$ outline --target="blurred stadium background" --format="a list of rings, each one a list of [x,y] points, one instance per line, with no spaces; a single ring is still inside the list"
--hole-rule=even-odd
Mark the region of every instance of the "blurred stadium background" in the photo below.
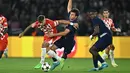
[[[14,58],[4,59],[0,61],[0,73],[20,73],[19,71],[26,73],[35,73],[37,72],[42,73],[42,71],[38,70],[39,71],[33,70],[33,66],[39,62],[41,44],[42,42],[44,33],[36,29],[32,29],[28,31],[25,35],[27,36],[20,39],[21,38],[18,38],[19,33],[20,33],[29,25],[36,20],[36,17],[41,14],[43,14],[48,18],[53,19],[51,20],[64,19],[68,19],[67,8],[67,6],[68,0],[0,0],[0,13],[6,17],[8,21],[9,27],[9,32],[8,30],[9,35],[9,39],[8,50],[9,57],[21,57],[19,58]],[[76,35],[75,39],[77,42],[72,54],[69,55],[69,57],[74,58],[79,58],[75,59],[67,60],[69,64],[73,66],[71,67],[67,65],[64,70],[64,73],[73,72],[72,69],[76,73],[86,73],[87,69],[92,67],[92,64],[90,59],[79,59],[80,58],[91,58],[91,56],[89,52],[88,51],[90,45],[89,37],[88,37],[92,32],[92,28],[91,24],[88,19],[87,15],[87,11],[92,8],[93,8],[99,11],[100,9],[105,7],[109,9],[111,13],[110,16],[114,20],[115,26],[121,28],[122,32],[118,33],[113,33],[114,36],[113,41],[116,48],[115,53],[115,57],[120,59],[117,59],[117,63],[119,64],[119,67],[114,69],[112,68],[107,69],[100,73],[130,73],[129,67],[130,55],[129,51],[130,51],[129,47],[130,41],[130,0],[73,0],[73,7],[79,8],[80,12],[79,21],[80,27]],[[60,31],[64,30],[62,26],[59,26],[56,28]],[[30,58],[20,58],[22,57],[32,57]],[[75,61],[78,63],[74,64],[74,62]],[[81,64],[83,61],[85,64]],[[57,73],[58,69],[57,71],[52,73]],[[27,63],[24,64],[25,60]],[[57,51],[62,51],[63,50],[59,50]],[[49,60],[47,59],[47,61],[51,61]],[[85,65],[85,67],[81,67],[84,66]],[[124,58],[126,59],[121,59]],[[60,56],[60,52],[59,53]]]
[[[9,35],[17,35],[27,27],[30,23],[35,21],[37,16],[40,14],[44,14],[47,17],[54,20],[59,19],[66,19],[68,18],[67,13],[67,4],[68,0],[0,0],[0,11],[3,11],[4,15],[8,18],[9,26],[10,26],[10,30]],[[79,16],[80,24],[81,24],[80,27],[79,32],[78,30],[77,35],[82,36],[88,35],[91,31],[92,29],[89,22],[87,20],[87,10],[93,8],[99,10],[104,7],[108,8],[109,9],[111,13],[111,17],[114,21],[114,23],[122,29],[122,33],[116,33],[113,35],[122,36],[126,36],[130,35],[130,10],[129,5],[130,1],[128,0],[73,0],[73,7],[75,7],[79,9],[81,13],[80,18]],[[31,33],[27,33],[26,35],[31,35]],[[43,33],[40,33],[36,35],[40,35]],[[34,31],[32,30],[28,31],[30,32]]]

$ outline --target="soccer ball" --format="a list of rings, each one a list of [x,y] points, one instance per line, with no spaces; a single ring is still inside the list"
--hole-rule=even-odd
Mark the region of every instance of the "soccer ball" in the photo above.
[[[43,66],[41,67],[44,72],[48,72],[49,71],[51,67],[49,63],[47,62],[43,62],[45,63],[41,65]]]

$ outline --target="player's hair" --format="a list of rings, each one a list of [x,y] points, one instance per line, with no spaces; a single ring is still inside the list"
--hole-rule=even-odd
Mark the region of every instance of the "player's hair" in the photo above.
[[[70,12],[73,12],[77,15],[75,16],[79,16],[80,12],[77,8],[73,8]]]
[[[39,15],[37,18],[37,19],[41,24],[42,22],[45,18],[45,16],[43,15]]]
[[[103,8],[103,10],[102,8],[100,12],[103,13],[104,11],[108,11],[108,12],[110,11],[106,8]]]

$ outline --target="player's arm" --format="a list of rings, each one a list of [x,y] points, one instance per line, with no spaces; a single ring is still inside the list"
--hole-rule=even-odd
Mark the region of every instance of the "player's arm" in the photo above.
[[[73,23],[69,21],[65,20],[57,20],[59,24],[71,25],[76,29],[80,28],[79,27],[78,23]]]
[[[111,26],[112,31],[117,32],[121,32],[121,29],[119,28],[115,28],[115,26],[113,22],[113,20]]]
[[[90,36],[91,41],[94,37],[95,36],[100,32],[99,29],[99,25],[97,25],[94,27],[94,31],[92,35],[90,35]]]
[[[99,26],[97,24],[94,28],[94,32],[93,32],[92,36],[96,36],[99,32]]]
[[[34,28],[31,26],[35,24],[35,22],[33,23],[26,28],[23,32],[19,34],[19,38],[21,38],[23,35],[24,37],[24,35],[30,28]]]
[[[70,21],[64,20],[57,20],[59,24],[66,24],[67,25],[71,23]]]
[[[60,32],[55,34],[51,34],[51,33],[47,35],[50,37],[60,36],[64,36],[68,34],[70,31],[69,29],[66,29],[62,32]]]
[[[71,11],[72,7],[72,0],[69,0],[68,3],[67,9],[68,13]]]

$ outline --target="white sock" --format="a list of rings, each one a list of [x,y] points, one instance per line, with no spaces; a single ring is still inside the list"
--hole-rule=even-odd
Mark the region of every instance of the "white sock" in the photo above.
[[[49,50],[47,54],[50,56],[56,58],[59,62],[61,60],[61,56],[60,58],[53,50]]]
[[[109,52],[111,63],[115,63],[114,56],[114,52],[115,51],[111,50]]]
[[[105,60],[108,56],[106,53],[105,51],[101,57]]]
[[[108,64],[105,62],[101,63],[104,64]]]
[[[94,68],[97,70],[99,70],[99,68]]]
[[[4,51],[4,53],[7,53],[8,52],[8,48],[7,47]]]
[[[43,64],[45,60],[46,52],[46,48],[41,48],[41,59],[40,63]]]

